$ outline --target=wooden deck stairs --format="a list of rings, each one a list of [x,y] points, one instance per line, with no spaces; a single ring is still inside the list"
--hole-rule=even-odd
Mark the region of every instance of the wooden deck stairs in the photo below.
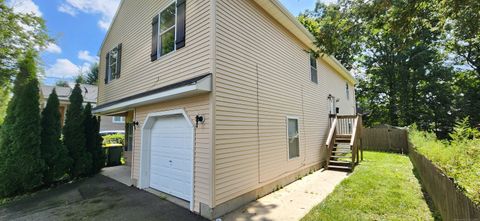
[[[331,126],[327,140],[326,145],[329,154],[326,165],[326,169],[348,171],[352,171],[359,162],[361,157],[363,161],[363,152],[361,149],[361,140],[362,120],[360,115],[356,116],[351,116],[331,115]]]

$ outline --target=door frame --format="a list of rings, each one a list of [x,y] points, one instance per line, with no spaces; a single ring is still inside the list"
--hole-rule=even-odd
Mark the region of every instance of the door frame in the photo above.
[[[194,209],[194,185],[195,181],[194,176],[195,146],[195,128],[192,122],[184,109],[176,109],[167,111],[150,113],[148,114],[142,127],[141,134],[140,162],[139,184],[139,188],[145,189],[150,187],[150,164],[151,142],[151,130],[155,123],[158,118],[162,117],[175,115],[179,115],[183,116],[188,123],[191,129],[192,137],[192,157],[191,166],[192,170],[191,175],[191,184],[190,209],[192,212]]]

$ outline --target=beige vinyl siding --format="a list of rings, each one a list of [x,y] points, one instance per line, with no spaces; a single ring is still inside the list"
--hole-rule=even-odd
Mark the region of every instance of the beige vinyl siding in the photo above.
[[[330,67],[319,59],[318,62],[319,84],[311,83],[309,54],[305,52],[307,48],[290,33],[252,1],[217,0],[216,85],[216,103],[215,164],[214,205],[220,204],[298,170],[325,160],[326,154],[324,144],[328,126],[328,94],[333,93],[345,92],[345,80]],[[300,137],[300,157],[288,161],[287,116],[298,117]]]
[[[141,132],[141,128],[146,119],[147,115],[150,113],[160,112],[178,109],[184,109],[189,117],[193,125],[195,125],[195,119],[196,115],[201,115],[205,117],[205,123],[200,125],[195,129],[195,133],[194,180],[194,191],[195,211],[198,211],[198,207],[200,202],[211,206],[210,188],[211,186],[210,178],[211,174],[210,163],[210,132],[211,118],[209,112],[209,95],[199,95],[194,97],[149,105],[140,107],[135,109],[135,114],[134,121],[138,121],[140,126],[136,130],[134,136],[132,177],[138,180],[140,170]]]
[[[211,26],[210,0],[203,0],[187,1],[186,12],[186,46],[153,62],[150,60],[151,46],[152,18],[164,8],[175,1],[165,0],[144,0],[140,2],[136,0],[124,0],[113,23],[100,54],[99,87],[98,105],[99,105],[184,80],[203,74],[211,72],[210,48]],[[105,70],[105,57],[107,52],[117,46],[120,42],[122,45],[121,77],[112,81],[106,85],[104,84]]]
[[[329,66],[322,60],[318,60],[319,64],[318,73],[319,71],[320,76],[324,82],[318,82],[328,88],[327,92],[332,95],[341,100],[335,104],[340,108],[339,114],[344,115],[351,115],[356,114],[355,86],[349,83],[349,90],[350,94],[349,99],[347,99],[346,90],[346,86],[347,80],[338,76],[334,70],[334,69]]]

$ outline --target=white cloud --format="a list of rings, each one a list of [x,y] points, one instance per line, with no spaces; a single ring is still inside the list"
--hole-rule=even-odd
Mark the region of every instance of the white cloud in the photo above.
[[[90,52],[85,50],[81,51],[79,51],[78,56],[78,58],[89,63],[95,63],[99,61],[99,57],[98,56],[94,56],[90,55]]]
[[[334,4],[338,3],[338,0],[322,0],[320,1],[328,5],[330,4]]]
[[[75,15],[79,11],[84,13],[95,14],[100,14],[101,16],[100,20],[98,21],[98,25],[101,29],[106,30],[108,29],[118,7],[121,0],[65,0],[65,2],[60,5],[58,9],[60,11],[71,15]]]
[[[63,3],[64,4],[61,4],[58,8],[59,11],[70,15],[72,16],[76,16],[77,15],[77,11],[74,8],[67,4]]]
[[[53,43],[49,43],[45,48],[45,51],[49,53],[55,54],[59,54],[63,51],[62,50],[57,44]]]
[[[32,14],[37,15],[35,16],[41,17],[42,15],[42,13],[37,5],[31,0],[9,0],[7,3],[8,6],[12,7],[15,13]]]
[[[66,59],[57,59],[55,64],[54,64],[47,69],[45,73],[47,77],[55,77],[62,78],[67,77],[72,77],[76,76],[81,73],[81,71],[80,67],[71,62],[70,60]]]
[[[89,71],[92,65],[92,63],[88,62],[84,62],[83,64],[79,65],[77,65],[72,62],[68,59],[64,58],[60,59],[57,59],[55,64],[52,65],[45,69],[45,76],[47,77],[60,78],[64,79],[67,78],[72,78],[85,73]]]

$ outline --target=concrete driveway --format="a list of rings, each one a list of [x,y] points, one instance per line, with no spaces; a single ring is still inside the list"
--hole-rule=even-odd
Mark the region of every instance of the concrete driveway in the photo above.
[[[183,208],[150,193],[129,187],[102,175],[98,175],[75,183],[65,185],[49,190],[40,192],[32,196],[0,206],[0,220],[46,220],[50,221],[59,220],[113,220],[117,221],[128,220],[205,220]]]

